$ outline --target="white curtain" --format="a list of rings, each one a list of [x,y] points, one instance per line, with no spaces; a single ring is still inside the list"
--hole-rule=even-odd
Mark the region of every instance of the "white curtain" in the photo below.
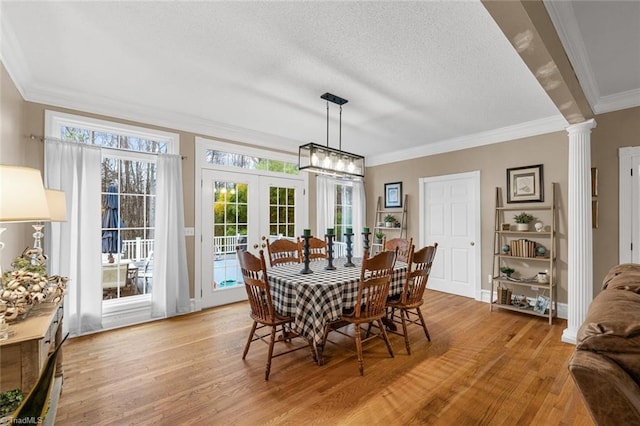
[[[362,181],[354,181],[352,193],[353,195],[352,203],[353,209],[353,230],[354,234],[353,241],[353,255],[356,257],[361,257],[363,253],[363,244],[362,231],[366,224],[366,202],[364,184]],[[373,231],[373,226],[369,228]]]
[[[154,255],[153,272],[152,305],[152,317],[167,317],[182,313],[189,312],[189,288],[184,231],[184,218],[181,157],[176,155],[158,155],[157,170]]]
[[[49,257],[48,264],[50,273],[69,277],[64,304],[64,314],[63,331],[75,335],[96,331],[102,328],[101,242],[101,149],[93,146],[76,143],[53,141],[45,141],[45,183],[48,188],[64,190],[66,199],[67,215],[67,222],[51,224],[48,237]]]
[[[327,228],[333,228],[335,224],[336,192],[335,180],[332,179],[325,176],[316,176],[317,190],[317,223],[316,236],[323,238]]]

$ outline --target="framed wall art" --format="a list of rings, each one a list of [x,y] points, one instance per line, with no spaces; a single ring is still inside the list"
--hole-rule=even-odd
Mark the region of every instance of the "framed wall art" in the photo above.
[[[535,165],[507,169],[507,203],[515,203],[544,202],[543,164]]]
[[[395,182],[393,183],[387,183],[384,185],[385,193],[385,208],[402,208],[402,182]]]

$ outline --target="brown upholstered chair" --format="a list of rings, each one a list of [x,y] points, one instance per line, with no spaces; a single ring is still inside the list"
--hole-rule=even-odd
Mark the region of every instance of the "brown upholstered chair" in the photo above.
[[[422,313],[420,307],[423,303],[423,297],[438,244],[436,243],[432,246],[427,246],[414,252],[413,245],[409,253],[408,268],[405,281],[400,296],[389,298],[386,305],[391,311],[390,319],[394,323],[402,325],[402,332],[396,331],[395,327],[388,327],[389,332],[403,336],[405,341],[405,346],[408,354],[411,353],[407,329],[407,324],[421,325],[428,341],[430,341],[430,336]]]
[[[310,237],[309,240],[309,260],[311,261],[319,259],[328,259],[327,241],[316,237]],[[302,254],[304,249],[304,240],[298,239],[300,253]]]
[[[262,239],[266,245],[271,267],[282,264],[301,263],[301,254],[299,240],[293,241],[283,238],[275,240],[270,244],[267,237],[263,236]]]
[[[396,251],[384,251],[369,258],[367,250],[363,259],[360,279],[356,301],[353,309],[345,312],[338,321],[327,324],[323,340],[323,346],[331,330],[355,339],[360,374],[364,376],[364,370],[362,344],[376,337],[380,338],[385,342],[390,356],[394,357],[393,351],[381,319],[385,314],[385,303],[388,296],[391,279],[396,257]],[[363,330],[360,325],[373,323],[377,322],[379,333],[370,334],[371,326],[368,330],[364,339],[360,336]],[[353,336],[339,329],[351,324],[356,327]]]
[[[276,340],[276,331],[279,326],[282,331],[283,339],[277,341],[290,344],[291,338],[297,336],[289,327],[294,317],[284,316],[276,312],[272,301],[263,250],[259,251],[259,258],[237,246],[236,250],[251,310],[250,315],[253,320],[253,324],[241,359],[245,359],[252,342],[259,339],[269,345],[268,355],[265,372],[265,380],[269,379],[272,358],[277,357],[307,347],[308,343],[302,346],[297,346],[273,355],[273,351]],[[258,331],[266,327],[271,327],[270,334],[259,335]],[[263,339],[270,335],[269,342]]]
[[[385,236],[383,243],[383,249],[389,251],[394,251],[397,247],[398,251],[398,255],[397,260],[400,260],[404,262],[408,262],[409,254],[410,249],[413,247],[413,238],[406,239],[400,238],[393,238],[387,241]]]

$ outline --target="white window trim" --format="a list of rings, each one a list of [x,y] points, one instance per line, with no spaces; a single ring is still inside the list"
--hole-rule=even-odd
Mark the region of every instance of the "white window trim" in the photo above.
[[[60,138],[60,131],[63,126],[87,128],[86,127],[108,133],[115,133],[127,136],[158,141],[167,141],[167,154],[179,154],[179,148],[180,141],[179,134],[109,121],[78,115],[49,110],[45,110],[45,137]],[[156,153],[146,153],[153,155]],[[108,149],[106,146],[102,149]]]
[[[114,122],[78,115],[49,110],[45,110],[45,137],[60,139],[60,133],[63,126],[87,128],[98,131],[163,142],[167,142],[167,154],[179,154],[180,142],[179,134]],[[140,323],[151,319],[151,296],[147,295],[134,296],[115,300],[103,300],[103,312],[102,316],[104,329]],[[157,153],[138,151],[133,151],[100,147],[102,151],[102,157],[114,157],[136,161],[141,160],[156,163]]]
[[[206,161],[205,151],[211,149],[236,154],[246,155],[275,160],[297,163],[298,159],[297,155],[225,142],[213,139],[196,136],[195,141],[195,156],[194,160],[195,170],[195,234],[196,238],[195,251],[194,276],[195,310],[201,310],[202,290],[202,245],[198,241],[202,241],[202,229],[201,225],[202,219],[202,169],[232,171],[239,173],[264,176],[275,176],[281,178],[302,181],[304,190],[303,197],[304,202],[303,209],[303,228],[308,226],[309,209],[308,184],[308,173],[300,173],[296,175],[262,170],[258,170],[213,164]]]

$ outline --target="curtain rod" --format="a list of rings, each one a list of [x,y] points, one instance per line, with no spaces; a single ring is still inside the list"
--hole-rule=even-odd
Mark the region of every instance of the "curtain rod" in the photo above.
[[[65,140],[60,138],[53,137],[49,137],[37,136],[32,134],[28,136],[30,140],[37,140],[43,143],[48,140],[51,141],[73,143],[83,143],[88,144],[88,143],[80,141],[69,140]],[[94,145],[94,146],[111,150],[127,152],[139,152],[154,155],[158,155],[158,153],[141,151],[135,151],[122,148],[112,147],[103,147],[99,145]],[[185,156],[180,156],[182,160],[186,160],[188,158]]]

